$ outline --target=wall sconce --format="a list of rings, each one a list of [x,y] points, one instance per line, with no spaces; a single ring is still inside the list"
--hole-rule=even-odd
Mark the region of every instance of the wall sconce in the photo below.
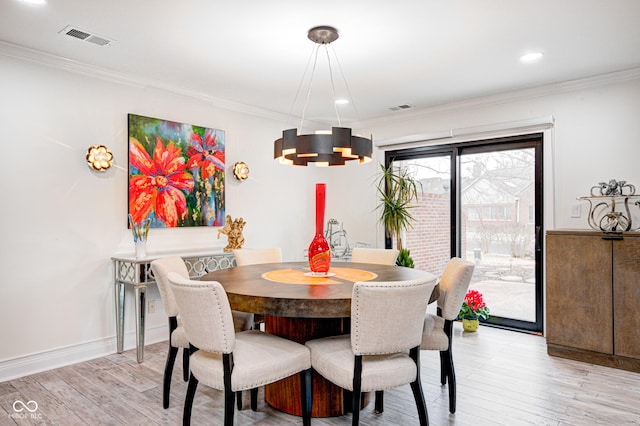
[[[233,174],[235,178],[241,181],[243,181],[247,179],[249,175],[249,168],[247,164],[243,162],[239,161],[241,162],[236,162],[233,167]]]
[[[89,147],[87,151],[86,158],[88,164],[91,169],[98,171],[106,171],[112,166],[113,162],[113,157],[112,153],[106,146],[102,145],[94,145]]]

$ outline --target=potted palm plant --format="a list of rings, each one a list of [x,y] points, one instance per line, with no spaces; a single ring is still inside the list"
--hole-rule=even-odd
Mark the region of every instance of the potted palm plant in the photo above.
[[[379,198],[380,220],[384,225],[385,229],[385,234],[388,244],[395,238],[396,248],[400,251],[399,260],[404,259],[403,266],[414,265],[409,255],[409,251],[403,248],[402,241],[402,232],[410,228],[415,220],[410,211],[418,197],[418,188],[422,189],[421,183],[414,178],[406,169],[395,169],[390,165],[386,167],[380,163],[381,173],[377,181],[377,189]]]

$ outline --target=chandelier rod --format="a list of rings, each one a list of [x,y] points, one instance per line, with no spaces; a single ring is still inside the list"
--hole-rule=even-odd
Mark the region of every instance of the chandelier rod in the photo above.
[[[327,58],[330,78],[332,91],[332,95],[335,113],[336,113],[338,123],[338,127],[341,127],[341,120],[336,102],[336,96],[334,80],[333,75],[333,70],[331,65],[331,61],[329,51],[326,45],[322,45],[324,46]],[[334,54],[335,56],[335,52],[334,50]]]
[[[346,89],[348,97],[355,114],[357,121],[361,121],[354,99],[351,93],[350,87],[344,73],[342,66],[333,46],[329,45],[331,48],[334,54],[338,68]]]
[[[302,132],[303,124],[307,107],[310,97],[315,73],[317,62],[319,49],[320,45],[316,45],[314,49],[315,52],[313,65],[309,82],[306,95],[305,102],[303,106],[302,114],[300,124],[300,129]]]
[[[310,66],[312,59],[314,56],[315,47],[311,49],[309,57],[303,73],[298,85],[295,96],[289,111],[288,118],[289,120],[293,119],[293,111],[300,94],[301,90]],[[303,114],[304,116],[304,111]]]
[[[324,48],[327,59],[333,100],[334,106],[334,111],[335,111],[339,127],[341,127],[341,119],[337,105],[335,102],[336,98],[335,84],[333,70],[331,63],[331,58],[326,44],[317,44],[314,50],[315,50],[314,60],[310,79],[302,112],[300,124],[300,129],[302,129],[307,107],[311,94],[318,58],[320,47]],[[347,84],[345,80],[345,87]],[[347,91],[349,90],[347,86]]]

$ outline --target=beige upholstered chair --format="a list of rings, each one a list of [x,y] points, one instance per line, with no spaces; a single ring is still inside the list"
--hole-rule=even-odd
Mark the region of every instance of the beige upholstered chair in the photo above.
[[[357,247],[352,249],[351,261],[357,263],[366,263],[388,265],[395,265],[399,250],[391,249],[358,248]]]
[[[280,247],[273,247],[275,248],[243,249],[237,249],[232,251],[236,260],[236,264],[239,266],[268,263],[277,263],[282,262],[282,253]]]
[[[475,266],[473,262],[454,257],[448,263],[440,280],[438,288],[439,292],[437,315],[427,313],[424,320],[423,336],[420,350],[440,350],[441,372],[441,380],[442,386],[448,382],[449,404],[449,411],[454,414],[456,410],[456,382],[452,354],[452,333],[453,321],[457,318],[472,277]]]
[[[169,405],[170,391],[172,372],[179,347],[183,349],[183,376],[185,381],[188,381],[189,369],[189,342],[186,337],[184,329],[178,316],[179,314],[167,276],[169,272],[174,272],[185,278],[189,277],[188,270],[182,258],[175,256],[155,260],[151,262],[151,266],[169,322],[169,350],[165,367],[163,381],[163,407],[166,409]]]
[[[238,267],[240,266],[269,263],[282,263],[282,255],[281,248],[277,247],[271,248],[260,248],[252,249],[248,248],[232,250]],[[260,324],[264,322],[264,316],[260,314],[255,314],[253,320],[253,329],[260,329]]]
[[[169,320],[169,350],[165,367],[163,382],[163,406],[165,409],[169,407],[170,390],[172,373],[177,353],[179,348],[183,348],[183,376],[185,381],[188,381],[189,371],[189,344],[179,317],[179,312],[167,276],[171,272],[177,273],[185,279],[189,279],[189,273],[186,265],[181,257],[177,256],[173,256],[154,260],[150,263],[163,303],[165,312]],[[242,331],[250,328],[253,322],[253,318],[252,314],[233,311],[234,326],[236,331]]]
[[[213,281],[195,281],[183,278],[179,274],[171,273],[168,277],[184,326],[186,335],[191,344],[190,368],[191,373],[184,405],[183,424],[189,426],[194,396],[199,382],[216,389],[224,390],[225,402],[225,425],[232,426],[234,417],[234,392],[255,388],[280,380],[300,372],[303,424],[309,425],[312,399],[311,390],[311,367],[309,350],[305,346],[286,339],[254,330],[234,333],[231,311],[225,290],[220,283]]]
[[[352,250],[351,262],[360,263],[380,264],[385,265],[396,265],[396,260],[400,250],[394,249],[361,248],[357,247]],[[380,413],[383,411],[383,391],[376,391],[376,400],[375,410]]]
[[[421,426],[428,425],[428,416],[420,379],[419,348],[422,336],[422,325],[429,297],[435,285],[435,279],[425,279],[399,282],[358,282],[354,284],[352,295],[351,318],[351,334],[307,341],[306,345],[311,351],[311,361],[313,369],[328,380],[340,387],[352,391],[353,425],[359,425],[359,412],[361,392],[374,391],[393,388],[410,383],[416,403]]]

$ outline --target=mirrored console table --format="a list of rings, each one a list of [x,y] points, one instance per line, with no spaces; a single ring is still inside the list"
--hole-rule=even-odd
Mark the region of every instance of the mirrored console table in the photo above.
[[[146,309],[146,290],[148,285],[156,284],[150,264],[155,259],[171,256],[181,256],[185,261],[191,278],[197,278],[212,271],[234,267],[236,263],[232,253],[224,253],[220,251],[214,252],[178,252],[151,254],[138,260],[134,255],[126,256],[115,256],[111,258],[114,268],[116,323],[117,353],[123,353],[124,334],[125,298],[127,286],[133,287],[135,295],[136,335],[136,342],[137,360],[140,364],[144,358],[144,340]]]

